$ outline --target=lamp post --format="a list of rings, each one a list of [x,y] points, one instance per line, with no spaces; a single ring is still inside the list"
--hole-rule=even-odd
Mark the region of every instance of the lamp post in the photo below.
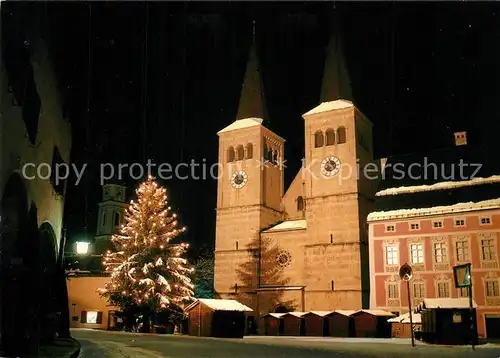
[[[89,248],[89,242],[88,242],[78,241],[80,242],[76,242],[76,253],[79,255],[87,255]]]
[[[472,286],[471,265],[470,263],[453,267],[455,284],[455,288],[467,288],[468,290],[470,313],[471,344],[473,349],[475,349],[477,339],[476,324],[475,312],[474,311],[472,293],[473,295]]]
[[[404,281],[406,281],[407,287],[408,301],[409,313],[410,325],[411,339],[412,347],[415,347],[414,333],[413,330],[412,309],[410,291],[410,280],[411,280],[413,276],[412,267],[406,263],[400,267],[399,274],[400,278]]]

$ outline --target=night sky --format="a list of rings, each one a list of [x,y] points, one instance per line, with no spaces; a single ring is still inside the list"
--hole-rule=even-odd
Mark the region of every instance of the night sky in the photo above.
[[[493,3],[364,3],[269,4],[225,3],[196,4],[191,2],[155,3],[53,3],[47,4],[11,4],[13,14],[24,11],[25,16],[44,16],[51,24],[51,52],[66,99],[65,107],[73,125],[72,162],[79,166],[88,162],[85,180],[76,187],[72,182],[68,189],[66,213],[69,241],[76,240],[86,234],[91,238],[95,232],[97,208],[101,195],[98,170],[101,163],[145,163],[146,158],[158,163],[202,162],[204,158],[209,165],[217,161],[218,139],[216,132],[234,121],[252,33],[252,19],[256,20],[258,50],[262,69],[269,117],[265,124],[287,140],[285,151],[287,162],[285,181],[288,186],[300,167],[304,142],[302,114],[319,104],[325,45],[330,34],[332,9],[340,12],[346,57],[356,103],[375,125],[375,156],[382,157],[450,146],[454,130],[468,130],[472,141],[495,144],[499,114],[500,6]],[[216,180],[171,180],[163,182],[170,194],[171,203],[188,229],[185,239],[196,246],[213,245],[215,233]],[[137,182],[124,176],[129,185],[128,194],[132,195]]]

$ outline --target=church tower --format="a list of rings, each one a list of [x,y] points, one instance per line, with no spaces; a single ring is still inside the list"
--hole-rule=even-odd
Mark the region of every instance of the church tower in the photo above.
[[[217,133],[219,137],[219,166],[216,229],[215,266],[214,286],[216,292],[223,298],[231,297],[236,294],[241,298],[241,294],[245,293],[243,298],[250,307],[255,306],[257,282],[257,255],[253,249],[257,249],[261,230],[279,221],[282,215],[280,206],[284,188],[284,176],[282,165],[284,154],[284,140],[263,126],[265,114],[265,101],[262,89],[262,81],[255,40],[255,22],[254,33],[241,92],[236,121]],[[242,269],[246,271],[255,271],[241,274]]]
[[[112,235],[117,233],[121,224],[123,223],[125,216],[125,212],[128,206],[125,202],[125,187],[117,184],[105,184],[103,187],[103,195],[102,202],[99,203],[99,208],[97,226],[94,248],[94,254],[102,254],[109,249],[114,249],[111,240]]]
[[[338,14],[334,13],[335,27],[326,51],[324,74],[321,95],[321,104],[303,115],[305,128],[305,160],[302,170],[305,183],[305,201],[308,236],[305,273],[308,306],[332,309],[359,309],[368,307],[369,292],[368,279],[367,233],[365,226],[366,218],[372,207],[376,177],[376,169],[370,166],[372,159],[372,124],[355,106],[352,101],[352,92],[343,54]],[[366,174],[372,176],[373,180],[368,179],[364,172],[364,168],[372,169]],[[329,302],[326,308],[324,302]]]

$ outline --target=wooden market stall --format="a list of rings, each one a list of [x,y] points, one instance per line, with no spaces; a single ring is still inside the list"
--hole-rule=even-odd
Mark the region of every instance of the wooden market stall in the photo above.
[[[329,321],[327,316],[333,312],[330,311],[312,311],[306,313],[303,317],[305,324],[305,335],[310,336],[329,336]]]
[[[335,337],[355,337],[355,333],[354,320],[351,316],[357,311],[351,310],[337,310],[327,315],[329,330],[329,335]]]
[[[438,298],[430,299],[426,298],[415,310],[421,314],[422,328],[422,340],[426,342],[435,344],[462,345],[470,344],[477,341],[477,324],[476,311],[477,305],[473,301],[473,309],[471,313],[469,298]],[[472,319],[476,321],[474,333],[471,329],[471,323]]]
[[[288,312],[282,316],[283,324],[283,335],[290,336],[305,336],[305,321],[303,316],[307,313],[305,312]]]
[[[246,312],[253,312],[253,310],[235,300],[213,299],[198,299],[184,309],[188,317],[188,334],[191,336],[214,337],[237,338],[243,338],[246,328]]]
[[[391,324],[386,321],[390,318],[395,317],[393,313],[381,310],[359,310],[352,315],[354,322],[356,337],[385,338],[391,338]]]
[[[283,335],[284,327],[284,323],[282,318],[286,313],[268,313],[262,317],[261,321],[263,326],[262,332],[267,336],[276,336]]]
[[[387,322],[391,324],[391,336],[394,338],[411,338],[410,321],[409,312],[401,315],[400,316],[388,319]],[[421,315],[418,313],[412,313],[412,320],[414,333],[416,332],[420,332],[421,328]],[[417,335],[414,336],[417,338]]]

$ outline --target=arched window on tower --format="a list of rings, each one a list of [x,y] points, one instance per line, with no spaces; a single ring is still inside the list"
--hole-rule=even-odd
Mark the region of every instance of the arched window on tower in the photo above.
[[[102,219],[102,226],[105,226],[106,224],[106,214],[107,213],[103,212]]]
[[[269,155],[270,151],[268,147],[267,148],[267,144],[264,144],[263,155],[263,159],[264,161],[268,161],[269,159]]]
[[[115,213],[114,218],[114,226],[117,227],[119,226],[120,221],[120,217],[119,213]]]
[[[233,147],[231,145],[227,150],[227,162],[233,162],[235,159],[235,152]]]
[[[303,211],[304,209],[304,201],[302,196],[299,196],[297,199],[297,211]]]
[[[239,145],[236,149],[236,160],[243,160],[244,158],[244,149],[242,145]]]
[[[273,150],[272,155],[272,162],[274,165],[278,165],[278,152],[277,150]]]
[[[253,157],[253,147],[252,143],[248,143],[246,147],[246,159],[252,159]]]
[[[326,135],[326,146],[330,146],[335,144],[335,133],[334,129],[328,128],[325,133]]]
[[[318,130],[315,134],[314,136],[315,140],[315,148],[322,147],[324,146],[324,136],[322,131]]]
[[[346,143],[346,131],[345,127],[339,127],[337,130],[337,143],[340,144]]]

